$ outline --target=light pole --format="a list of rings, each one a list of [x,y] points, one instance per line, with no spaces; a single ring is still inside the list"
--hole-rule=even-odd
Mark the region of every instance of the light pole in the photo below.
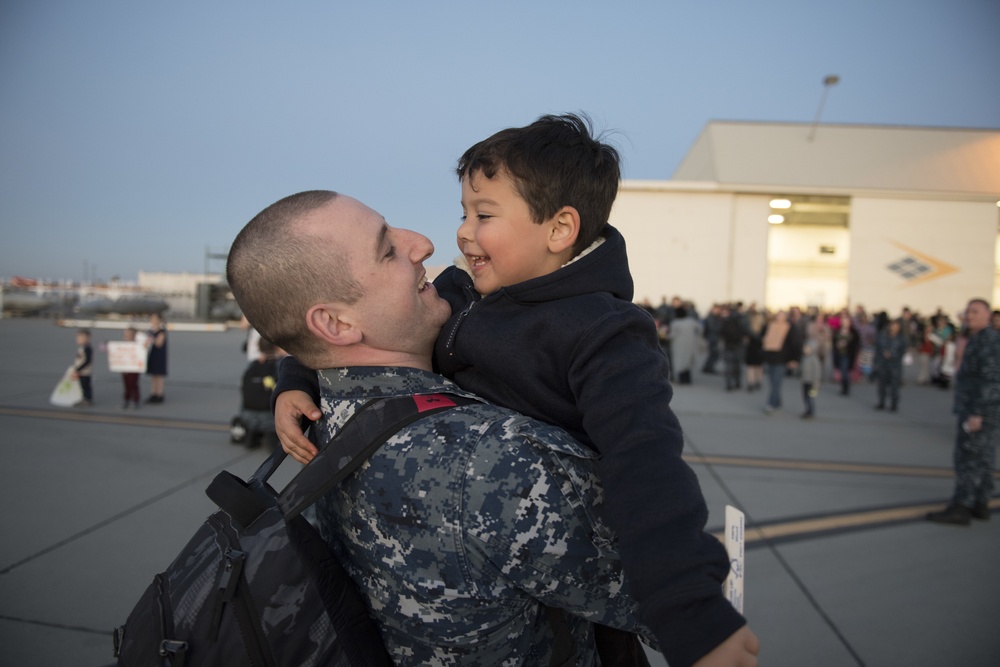
[[[807,140],[812,142],[824,107],[829,88],[838,83],[840,79],[838,75],[829,75],[824,78],[823,83],[824,87],[816,117],[813,123]]]

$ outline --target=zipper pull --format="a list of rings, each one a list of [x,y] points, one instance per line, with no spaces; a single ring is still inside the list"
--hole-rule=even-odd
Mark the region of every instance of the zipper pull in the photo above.
[[[239,582],[246,556],[245,552],[229,548],[225,552],[225,564],[217,588],[211,623],[209,627],[209,639],[213,641],[217,640],[222,618],[222,614],[225,604],[234,598]]]

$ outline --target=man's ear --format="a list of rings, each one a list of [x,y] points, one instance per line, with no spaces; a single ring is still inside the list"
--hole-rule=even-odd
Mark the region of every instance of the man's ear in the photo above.
[[[306,313],[307,326],[311,333],[324,343],[337,346],[344,346],[358,343],[362,338],[362,332],[354,324],[349,315],[340,304],[325,303],[312,306]]]
[[[549,221],[550,229],[548,239],[548,247],[551,253],[559,254],[571,249],[575,244],[580,232],[580,214],[574,207],[564,205]]]

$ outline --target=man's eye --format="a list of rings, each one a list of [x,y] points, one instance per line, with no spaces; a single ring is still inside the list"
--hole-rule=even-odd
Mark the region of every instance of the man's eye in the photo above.
[[[386,260],[387,259],[392,259],[396,257],[396,250],[395,246],[390,246],[388,250],[385,255]]]

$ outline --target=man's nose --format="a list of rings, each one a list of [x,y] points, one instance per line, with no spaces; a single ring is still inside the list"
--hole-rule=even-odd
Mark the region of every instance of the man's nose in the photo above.
[[[414,263],[419,263],[429,258],[434,253],[434,247],[431,241],[426,237],[419,233],[407,230],[410,237],[410,251],[409,256]]]

